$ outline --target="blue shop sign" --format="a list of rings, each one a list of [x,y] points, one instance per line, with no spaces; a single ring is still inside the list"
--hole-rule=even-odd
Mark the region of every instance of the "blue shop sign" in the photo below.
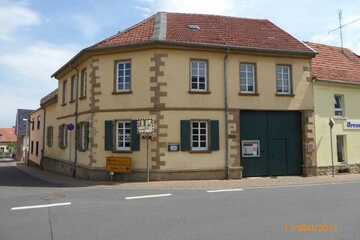
[[[343,128],[348,129],[355,129],[360,130],[360,120],[346,120],[345,123],[345,127]]]

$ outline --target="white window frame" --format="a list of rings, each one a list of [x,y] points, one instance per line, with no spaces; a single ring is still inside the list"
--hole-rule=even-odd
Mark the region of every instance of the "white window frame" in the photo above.
[[[191,120],[191,150],[194,151],[208,151],[209,149],[209,121],[207,120]],[[203,140],[200,140],[201,135],[202,135],[199,130],[204,129],[200,127],[201,123],[205,123],[206,125],[205,130],[206,128],[205,139],[206,147],[200,147],[202,141],[203,143]],[[194,123],[198,123],[198,128],[197,126],[198,132],[196,135],[198,136],[198,137],[197,141],[193,139],[194,133],[193,134],[194,127]],[[194,147],[193,145],[194,141],[198,143],[198,147]]]
[[[130,92],[131,90],[131,83],[132,79],[131,75],[132,71],[131,68],[132,68],[130,60],[122,60],[124,61],[120,61],[116,62],[116,91],[119,92]],[[120,75],[120,73],[119,66],[122,65],[124,66],[122,75]],[[125,88],[127,84],[126,80],[125,80],[128,76],[129,78],[128,86],[129,87]],[[126,70],[130,70],[130,74],[126,75]],[[128,64],[130,65],[130,68],[126,68],[127,63]],[[124,86],[123,87],[121,90],[120,85]]]
[[[116,131],[115,135],[116,139],[115,138],[116,147],[116,151],[131,151],[131,138],[132,124],[131,120],[119,120],[115,122],[116,124]],[[121,141],[120,139],[120,135],[118,134],[125,135]],[[129,147],[125,147],[127,141],[129,143]],[[127,135],[126,131],[128,128],[129,132]],[[129,124],[129,126],[127,129],[126,124]]]
[[[291,70],[292,72],[291,67],[292,66],[283,64],[280,64],[276,65],[276,90],[277,94],[282,95],[290,95],[292,92],[292,83],[291,74],[292,76]],[[286,75],[285,68],[289,71],[287,71],[288,78],[286,79],[284,76]],[[285,91],[285,86],[287,81],[288,87],[288,91]],[[279,68],[281,70],[280,73],[280,77],[279,79],[278,72]],[[281,91],[280,92],[278,88],[280,82]]]
[[[344,95],[339,94],[335,94],[334,97],[334,116],[337,117],[344,117]],[[336,98],[339,97],[340,99],[340,108],[336,108]],[[341,114],[339,115],[337,115],[337,112],[341,112]]]
[[[70,94],[70,101],[74,101],[76,99],[76,95],[77,87],[76,89],[77,81],[77,76],[75,75],[74,74],[71,78],[70,83],[71,87],[70,85],[71,88],[70,91],[71,89]]]
[[[240,92],[242,93],[249,94],[253,94],[255,93],[256,85],[255,74],[256,68],[254,63],[240,63],[240,68],[239,72],[240,76]],[[252,82],[253,90],[251,91],[249,91],[250,82]],[[252,79],[248,78],[248,73],[252,73]],[[242,79],[241,76],[243,72],[245,75],[245,79]],[[242,66],[245,66],[245,71],[242,71]],[[242,87],[245,86],[246,90],[243,90]],[[241,83],[243,82],[241,81],[245,81],[245,85]]]
[[[192,92],[207,92],[208,90],[208,61],[206,60],[191,60],[190,63],[190,88]],[[200,64],[204,64],[204,76],[203,76],[205,81],[204,84],[204,89],[200,89],[200,81],[200,77],[202,77],[202,75],[200,75]],[[193,74],[193,64],[196,64],[196,70],[197,74]],[[197,84],[196,85],[196,88],[193,88],[193,83]],[[194,81],[193,82],[193,77],[196,77],[196,80]]]

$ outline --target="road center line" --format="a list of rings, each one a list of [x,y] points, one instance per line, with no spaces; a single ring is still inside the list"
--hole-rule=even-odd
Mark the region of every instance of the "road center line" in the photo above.
[[[230,189],[223,189],[211,190],[207,190],[208,193],[212,193],[225,192],[233,192],[238,191],[242,191],[245,189],[239,188],[234,188]]]
[[[65,202],[63,203],[55,203],[51,204],[37,205],[28,206],[16,207],[11,208],[11,210],[15,211],[16,210],[23,210],[30,209],[45,208],[61,206],[67,206],[71,205],[71,202]]]
[[[126,200],[140,199],[151,198],[165,197],[172,196],[172,194],[157,194],[153,195],[147,195],[139,196],[125,197]]]

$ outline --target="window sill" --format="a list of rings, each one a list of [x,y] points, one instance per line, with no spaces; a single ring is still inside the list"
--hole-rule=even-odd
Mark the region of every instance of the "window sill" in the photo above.
[[[78,100],[82,100],[86,99],[86,96],[82,96],[78,98],[80,99]]]
[[[295,95],[291,93],[292,94],[286,94],[276,93],[275,96],[282,97],[294,97]]]
[[[256,93],[251,93],[239,92],[238,95],[241,96],[259,96],[259,93],[255,92]]]
[[[111,152],[116,153],[132,153],[132,150],[114,150]]]
[[[121,91],[115,92],[117,91],[112,92],[112,95],[117,95],[128,94],[132,94],[132,91],[130,90],[128,91]]]
[[[69,103],[71,104],[75,102],[74,98],[73,101],[72,99]]]
[[[346,120],[348,119],[344,116],[334,116],[333,119],[336,120]]]
[[[190,150],[190,153],[211,153],[211,150],[207,149],[209,150]]]
[[[189,90],[188,93],[191,94],[211,94],[211,91],[197,91]]]

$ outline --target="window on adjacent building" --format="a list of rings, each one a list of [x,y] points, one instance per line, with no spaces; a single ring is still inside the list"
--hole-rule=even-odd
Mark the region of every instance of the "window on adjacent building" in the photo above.
[[[241,63],[240,66],[240,92],[243,93],[248,93],[252,94],[255,93],[255,83],[256,85],[255,76],[255,70],[256,72],[255,64],[249,63]]]
[[[35,142],[31,141],[31,154],[33,154],[34,150],[34,143]]]
[[[78,125],[77,132],[78,150],[81,151],[85,151],[88,149],[89,137],[89,123],[87,122],[80,122]]]
[[[204,120],[200,121],[192,121],[191,124],[191,150],[194,151],[206,151],[209,149],[208,146],[208,122],[207,120]]]
[[[52,147],[53,143],[53,128],[52,126],[48,126],[47,129],[47,134],[46,132],[47,136],[46,134],[47,138],[47,146]]]
[[[131,90],[131,62],[129,61],[120,61],[116,62],[116,91],[119,92],[127,92]]]
[[[71,79],[71,90],[70,95],[71,101],[74,101],[75,100],[76,88],[76,75],[73,75]]]
[[[131,151],[131,121],[117,121],[116,124],[116,150],[119,151]]]
[[[344,116],[344,96],[342,95],[334,95],[334,104],[335,116]]]
[[[276,68],[276,86],[277,94],[288,95],[292,93],[291,78],[291,66],[289,65],[277,65]]]
[[[345,162],[346,160],[345,144],[346,144],[345,140],[345,136],[343,135],[338,135],[336,136],[337,148],[337,161],[340,162]]]
[[[37,119],[37,129],[40,129],[40,116],[38,116]]]
[[[67,81],[66,79],[63,83],[62,88],[62,103],[63,105],[66,104],[66,91],[67,85]]]
[[[36,146],[35,155],[38,156],[39,150],[39,143],[40,142],[36,141]]]
[[[59,147],[62,148],[66,148],[67,146],[67,133],[68,133],[66,124],[63,124],[59,126]]]
[[[88,70],[84,69],[81,71],[80,88],[80,97],[86,97],[87,87],[87,71]]]
[[[208,63],[206,60],[192,60],[191,63],[191,91],[199,92],[203,92],[208,91],[208,65],[207,67]]]

